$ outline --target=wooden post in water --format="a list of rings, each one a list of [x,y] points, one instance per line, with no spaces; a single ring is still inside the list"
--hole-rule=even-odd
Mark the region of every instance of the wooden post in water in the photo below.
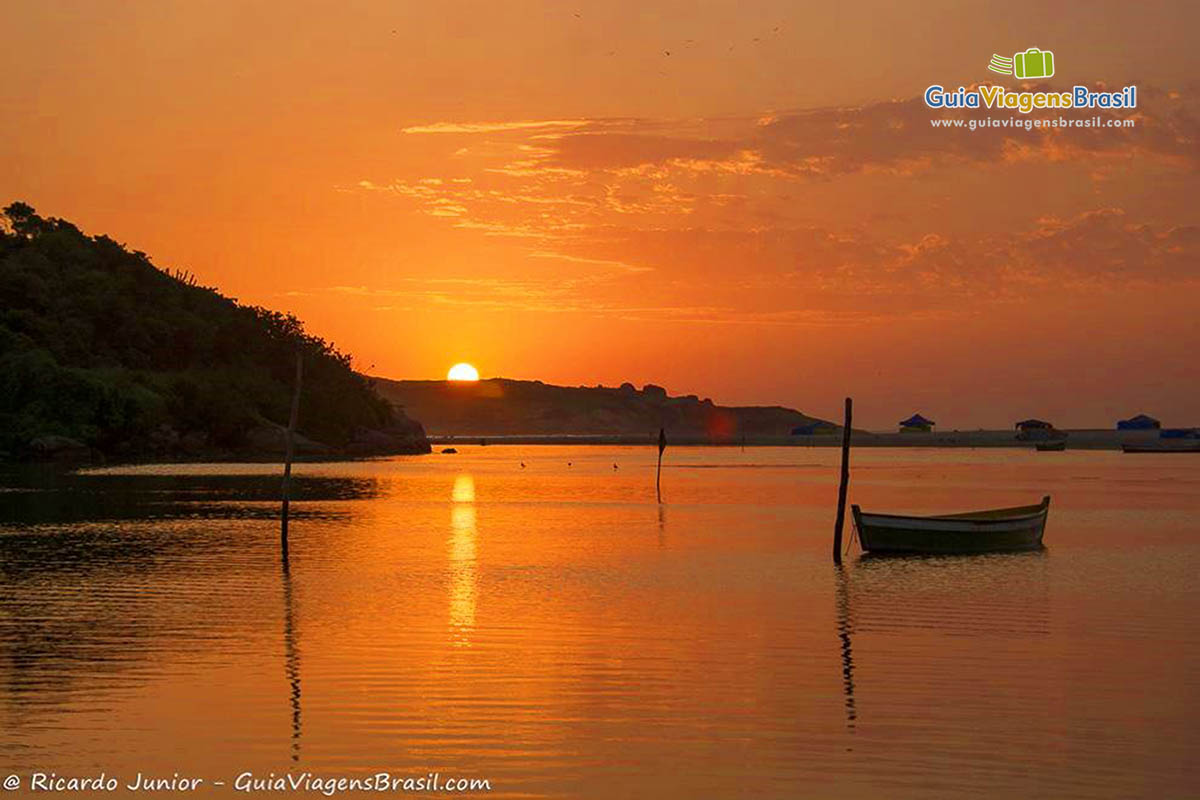
[[[286,436],[285,459],[282,483],[281,536],[281,556],[285,564],[288,558],[288,524],[291,469],[294,452],[294,436],[297,423],[303,373],[303,365],[301,353],[297,348],[296,359],[295,384]]]
[[[848,397],[845,400],[844,423],[841,462],[841,469],[837,511],[834,534],[833,551],[833,560],[835,564],[841,564],[842,558],[842,543],[849,474],[849,459],[852,417],[852,399]]]
[[[661,493],[661,471],[663,454],[666,448],[667,444],[665,433],[665,428],[661,427],[658,439],[658,457],[656,477],[656,491],[658,503],[662,504]]]

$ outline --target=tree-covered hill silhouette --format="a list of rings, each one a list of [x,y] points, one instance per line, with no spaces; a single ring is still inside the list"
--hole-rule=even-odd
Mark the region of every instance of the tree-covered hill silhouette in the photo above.
[[[297,350],[302,354],[305,375],[298,431],[318,443],[349,452],[423,451],[429,448],[419,427],[377,394],[369,380],[352,370],[350,358],[319,337],[307,333],[297,317],[240,303],[196,282],[191,274],[159,270],[142,251],[132,251],[107,236],[88,236],[67,220],[40,217],[31,206],[18,202],[5,207],[0,223],[0,454],[10,458],[27,457],[74,442],[116,458],[229,455],[276,449],[281,424],[288,419]]]

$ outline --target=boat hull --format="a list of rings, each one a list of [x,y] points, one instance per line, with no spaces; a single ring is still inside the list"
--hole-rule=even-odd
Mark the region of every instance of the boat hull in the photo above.
[[[957,554],[1020,551],[1041,549],[1049,506],[1048,496],[1040,505],[965,514],[934,517],[918,517],[862,512],[857,505],[852,507],[852,513],[863,550],[873,554]]]

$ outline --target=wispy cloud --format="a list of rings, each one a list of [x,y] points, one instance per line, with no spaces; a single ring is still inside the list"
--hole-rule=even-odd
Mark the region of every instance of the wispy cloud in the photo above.
[[[617,260],[576,256],[562,253],[542,251],[535,251],[528,254],[533,258],[555,259],[592,266],[611,267],[626,272],[634,273],[652,271],[651,267],[640,266]]]
[[[580,128],[589,125],[589,120],[526,120],[522,121],[460,122],[438,122],[406,127],[400,130],[406,134],[472,134],[552,129],[557,128]]]
[[[1165,220],[1150,210],[1172,204],[1136,202],[1122,195],[1122,182],[1131,171],[1173,170],[1181,210],[1194,194],[1200,151],[1200,118],[1194,100],[1142,86],[1136,128],[1044,129],[985,128],[973,132],[931,128],[931,117],[975,112],[932,112],[916,96],[858,106],[797,110],[714,120],[563,119],[426,124],[404,128],[405,133],[459,133],[447,160],[453,171],[383,180],[367,177],[345,190],[389,196],[470,236],[505,237],[526,253],[532,277],[546,271],[535,262],[556,261],[571,269],[569,280],[480,280],[406,287],[380,296],[405,297],[408,305],[604,315],[620,319],[762,325],[840,324],[898,313],[932,315],[969,313],[993,303],[1015,302],[1054,286],[1099,293],[1128,285],[1200,280],[1200,220],[1182,213]],[[840,215],[823,213],[822,198],[847,209]],[[964,179],[975,183],[970,193],[955,190]],[[647,302],[630,306],[630,295]]]

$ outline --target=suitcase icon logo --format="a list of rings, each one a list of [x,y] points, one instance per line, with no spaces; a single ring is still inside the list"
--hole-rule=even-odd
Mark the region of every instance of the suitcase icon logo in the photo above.
[[[988,69],[999,74],[1012,75],[1020,79],[1047,78],[1053,76],[1055,72],[1053,52],[1032,47],[1025,51],[1016,53],[1010,58],[994,54],[989,62]]]
[[[1054,59],[1052,51],[1041,51],[1033,46],[1023,53],[1014,54],[1014,75],[1018,78],[1046,78],[1054,75]]]

